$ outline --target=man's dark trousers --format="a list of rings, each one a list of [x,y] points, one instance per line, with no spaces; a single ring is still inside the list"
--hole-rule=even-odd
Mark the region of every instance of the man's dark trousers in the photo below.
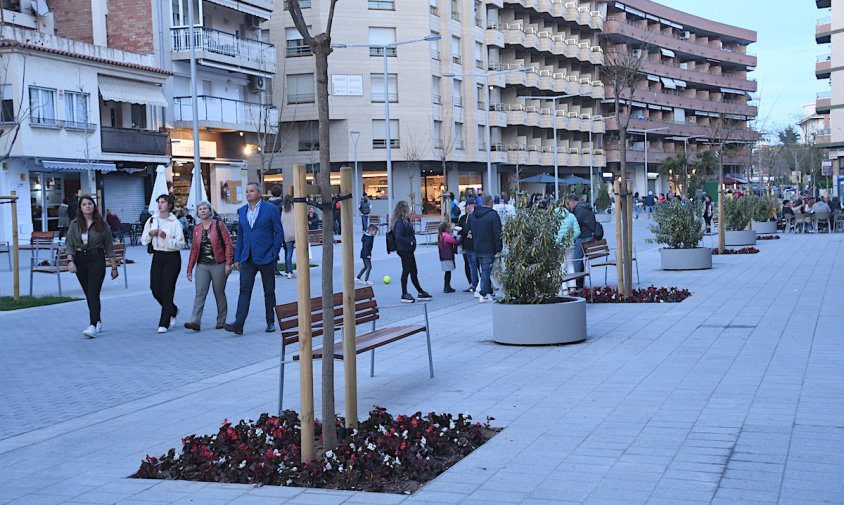
[[[263,265],[258,265],[252,262],[250,257],[247,261],[240,263],[240,289],[234,326],[242,328],[248,315],[251,298],[256,276],[260,271],[263,288],[266,313],[266,321],[268,325],[273,324],[275,319],[274,308],[276,303],[275,292],[275,277],[274,273],[276,266],[275,262]]]

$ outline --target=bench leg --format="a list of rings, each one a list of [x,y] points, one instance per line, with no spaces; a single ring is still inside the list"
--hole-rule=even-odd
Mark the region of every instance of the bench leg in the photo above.
[[[56,274],[58,285],[59,297],[61,297],[63,296],[62,292],[61,277],[61,272],[57,270]]]
[[[128,289],[128,280],[126,263],[124,257],[123,264],[123,274],[125,289]]]
[[[375,361],[375,353],[374,349],[372,350],[371,351],[371,360],[370,373],[370,377],[374,377]]]
[[[284,339],[282,336],[281,341],[280,368],[279,377],[278,417],[281,417],[283,413],[283,403],[284,383],[285,361],[285,348]]]
[[[427,344],[430,378],[432,379],[434,376],[431,342],[429,320],[427,302],[423,304],[425,319],[426,338]]]
[[[33,274],[34,276],[33,267],[33,260],[31,259],[30,269],[29,284],[29,296],[32,297],[33,287]]]

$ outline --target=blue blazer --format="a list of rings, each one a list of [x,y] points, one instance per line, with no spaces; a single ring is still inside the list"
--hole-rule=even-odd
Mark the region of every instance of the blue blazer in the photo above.
[[[264,265],[276,262],[284,240],[283,231],[278,208],[274,205],[263,200],[259,205],[258,214],[255,221],[254,226],[250,226],[247,217],[248,204],[238,209],[239,222],[237,239],[235,249],[234,262],[245,262],[251,257],[251,261],[258,265]]]

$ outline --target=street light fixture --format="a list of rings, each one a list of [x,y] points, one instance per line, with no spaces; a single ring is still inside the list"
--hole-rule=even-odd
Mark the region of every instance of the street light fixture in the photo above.
[[[386,44],[332,44],[331,48],[372,48],[381,49],[383,57],[384,99],[385,109],[386,162],[387,174],[387,185],[388,201],[387,220],[393,208],[392,198],[393,196],[392,179],[392,159],[390,117],[390,107],[388,67],[388,49],[413,43],[437,41],[441,39],[440,34],[433,34],[420,38],[393,42]]]
[[[493,175],[491,157],[491,128],[490,113],[491,101],[490,94],[489,77],[521,72],[533,72],[533,67],[524,67],[513,69],[480,73],[461,74],[448,72],[449,73],[443,73],[443,77],[447,77],[451,78],[458,77],[463,77],[484,78],[485,96],[485,132],[486,154],[487,178],[489,187],[487,193],[492,195]]]
[[[554,167],[554,174],[555,180],[554,184],[555,188],[555,200],[559,200],[559,188],[558,171],[559,173],[558,160],[557,117],[557,101],[561,99],[585,96],[591,96],[591,92],[581,92],[583,93],[549,96],[518,96],[519,99],[551,100],[553,104],[553,117],[552,121],[554,153],[553,157]],[[590,144],[591,142],[591,127],[590,129]]]
[[[358,195],[358,191],[361,189],[362,181],[358,176],[358,152],[357,150],[360,131],[355,130],[351,130],[349,134],[354,146],[354,175],[353,198],[354,202],[358,202],[362,198]],[[355,206],[352,208],[359,208]]]

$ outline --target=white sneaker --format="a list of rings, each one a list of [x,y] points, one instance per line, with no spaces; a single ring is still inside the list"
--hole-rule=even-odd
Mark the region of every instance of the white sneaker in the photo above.
[[[92,325],[89,325],[82,333],[84,337],[91,339],[95,338],[97,336],[98,332],[96,326]]]
[[[368,286],[372,286],[374,282],[366,280],[368,281],[364,281],[364,284]]]
[[[494,302],[494,297],[493,299],[492,295],[487,295],[485,296],[484,296],[479,299],[479,303],[490,303]]]
[[[364,284],[364,281],[361,279],[357,277],[355,279],[355,284]]]
[[[288,279],[293,279],[294,277],[294,273],[292,272],[286,274]]]
[[[163,326],[159,326],[156,332],[160,334],[167,333],[168,329],[167,328]]]
[[[482,295],[480,293],[480,288],[477,288],[474,293],[474,296],[480,299],[482,298]]]
[[[102,325],[101,321],[98,321],[96,325],[96,330],[98,335],[99,334],[103,332]]]

